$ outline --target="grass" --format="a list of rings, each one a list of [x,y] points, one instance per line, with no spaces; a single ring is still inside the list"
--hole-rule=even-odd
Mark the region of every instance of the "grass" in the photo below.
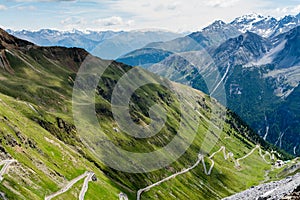
[[[158,134],[153,137],[145,139],[138,139],[131,137],[123,131],[115,132],[113,127],[117,127],[117,122],[112,118],[110,99],[114,86],[123,75],[132,68],[121,64],[113,63],[107,69],[98,85],[96,100],[96,113],[99,120],[99,125],[107,137],[115,144],[124,149],[134,152],[148,152],[162,148],[171,141],[179,132],[181,123],[186,125],[185,133],[182,137],[196,136],[187,150],[182,156],[165,168],[147,173],[133,174],[117,171],[104,165],[95,154],[83,145],[73,123],[71,98],[72,92],[70,77],[74,80],[75,68],[81,64],[75,61],[66,49],[66,56],[58,49],[34,49],[24,52],[16,50],[11,50],[14,54],[20,56],[6,55],[15,72],[11,74],[1,69],[0,74],[8,80],[0,80],[0,133],[1,144],[4,148],[14,159],[18,160],[18,164],[10,170],[0,188],[6,194],[9,199],[40,199],[59,190],[64,184],[87,171],[93,171],[99,179],[95,182],[90,182],[86,196],[87,200],[112,199],[117,199],[120,192],[126,193],[130,199],[135,199],[137,190],[190,166],[196,162],[198,153],[202,152],[206,156],[224,146],[238,158],[248,153],[259,141],[257,135],[245,124],[238,118],[212,99],[200,92],[179,84],[171,83],[175,91],[153,84],[146,85],[138,89],[132,97],[131,116],[139,124],[150,124],[151,120],[148,113],[149,107],[155,104],[159,104],[165,109],[167,116],[166,124]],[[169,199],[173,197],[180,199],[219,199],[258,184],[264,180],[265,170],[270,170],[271,166],[263,162],[257,152],[241,162],[242,169],[235,169],[232,161],[225,161],[220,153],[215,156],[215,166],[211,176],[206,176],[203,172],[203,167],[199,166],[190,172],[177,177],[150,190],[142,195],[142,199]],[[80,189],[81,181],[75,185],[71,190],[59,196],[58,199],[74,199]],[[152,74],[141,70],[139,75],[148,80],[155,78]],[[226,114],[227,118],[222,129],[222,114]],[[262,147],[266,150],[272,148],[266,143],[261,143]],[[66,127],[59,127],[58,118],[63,121]],[[34,142],[34,148],[27,144],[29,140]],[[7,144],[7,138],[11,138],[11,142]],[[53,51],[60,51],[57,56]],[[26,60],[31,66],[25,63],[22,59]],[[96,137],[90,133],[85,133],[90,136]],[[211,161],[206,160],[208,167]]]

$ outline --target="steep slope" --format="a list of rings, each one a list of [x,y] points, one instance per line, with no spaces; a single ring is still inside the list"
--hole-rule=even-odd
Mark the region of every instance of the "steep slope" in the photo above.
[[[247,32],[235,38],[229,39],[214,50],[207,51],[187,52],[170,56],[159,63],[148,67],[149,70],[177,82],[192,86],[194,88],[199,89],[207,93],[211,93],[223,83],[226,91],[227,106],[238,114],[265,139],[275,144],[296,155],[300,154],[299,145],[299,135],[298,131],[299,111],[297,106],[298,96],[299,76],[299,26],[287,32],[280,35],[274,38],[266,39],[254,33]],[[215,71],[219,71],[220,75],[215,75],[211,76]],[[213,79],[217,81],[211,82],[206,81]],[[212,88],[210,91],[208,87]]]
[[[201,31],[190,34],[190,37],[196,41],[200,43],[200,45],[204,47],[205,48],[213,48],[220,45],[220,44],[229,39],[237,36],[240,34],[239,30],[235,27],[220,20],[217,20],[210,25],[206,27]],[[198,39],[202,37],[197,36],[201,33],[206,39],[207,40],[200,40]]]
[[[274,47],[263,53],[257,59],[244,62],[244,60],[235,55],[230,58],[236,59],[241,63],[234,63],[226,79],[225,86],[227,88],[228,106],[236,112],[257,131],[258,131],[263,138],[287,150],[291,153],[299,155],[299,136],[297,123],[299,120],[299,110],[296,104],[298,97],[299,74],[298,69],[299,57],[297,39],[299,36],[298,27],[289,32],[278,36],[276,42],[272,41]],[[253,49],[257,52],[262,52],[259,47]],[[253,46],[256,41],[252,41]]]
[[[280,51],[278,53],[274,59],[273,62],[276,66],[276,68],[287,68],[298,65],[300,64],[300,51],[299,47],[300,45],[299,41],[300,33],[300,26],[298,26],[287,33],[279,36],[279,38],[282,38],[284,35],[284,48]]]
[[[159,63],[160,62],[168,57],[174,53],[160,49],[150,48],[142,48],[144,49],[139,49],[131,52],[125,55],[125,56],[118,59],[119,62],[125,63],[132,66],[142,66],[145,68],[155,63]]]
[[[122,62],[144,67],[153,72],[177,82],[188,85],[207,93],[214,93],[224,83],[227,96],[227,106],[236,112],[265,139],[283,148],[298,156],[300,152],[298,126],[296,125],[299,120],[298,111],[296,104],[299,81],[299,16],[286,16],[278,20],[274,18],[253,14],[237,18],[229,24],[217,21],[202,31],[190,34],[190,40],[180,38],[169,42],[149,44],[148,47],[152,50],[139,49],[119,59]],[[233,34],[228,35],[229,39],[215,48],[212,41],[216,40],[215,45],[222,41],[217,37],[206,37],[205,32],[220,35],[223,39],[228,37],[221,33],[223,29],[226,34],[227,29],[233,30]],[[229,38],[237,32],[245,32],[238,37]],[[161,49],[170,50],[165,54]],[[219,71],[219,75],[215,75],[213,71]],[[154,54],[158,59],[153,59]],[[212,79],[216,81],[207,81]],[[158,50],[154,48],[162,48]],[[288,98],[293,93],[295,94]]]
[[[172,197],[180,199],[219,199],[248,188],[264,180],[265,170],[271,169],[271,151],[273,147],[264,141],[257,135],[233,113],[223,107],[213,99],[199,91],[171,82],[169,90],[165,86],[154,84],[147,84],[134,91],[130,101],[130,116],[137,125],[144,125],[152,122],[148,110],[155,104],[159,104],[166,112],[166,122],[161,130],[154,136],[146,139],[131,137],[118,126],[112,114],[111,99],[115,86],[123,76],[129,74],[131,67],[120,63],[102,60],[92,56],[82,49],[53,47],[39,47],[25,41],[12,37],[1,30],[1,55],[6,67],[0,69],[0,125],[1,160],[13,159],[17,161],[11,164],[0,185],[1,190],[8,199],[42,199],[62,189],[63,193],[56,198],[61,199],[74,199],[78,198],[84,179],[90,175],[87,171],[92,171],[98,177],[89,183],[85,199],[115,199],[125,194],[131,199],[137,198],[137,191],[180,171],[195,166],[193,169],[142,193],[141,199],[168,199]],[[100,160],[99,155],[93,153],[90,148],[84,145],[85,141],[75,123],[72,114],[72,91],[78,68],[90,59],[89,67],[94,65],[97,69],[106,69],[95,91],[95,111],[98,118],[98,125],[113,144],[117,145],[121,148],[138,153],[143,152],[150,152],[163,147],[179,135],[181,136],[180,127],[181,123],[185,124],[185,134],[195,137],[185,153],[181,155],[178,159],[165,167],[148,173],[128,173],[115,170],[104,165]],[[139,74],[132,80],[136,82],[140,76],[144,80],[161,79],[148,72],[139,69]],[[204,165],[195,165],[198,159],[198,155],[202,155]],[[104,147],[110,148],[108,140],[100,141]],[[229,155],[232,161],[221,156],[222,150]],[[86,130],[85,134],[93,137],[97,135]],[[205,173],[205,167],[211,168],[210,173]],[[286,158],[287,154],[282,153],[281,157]],[[129,163],[133,166],[141,163]],[[270,152],[263,156],[267,150]],[[87,113],[81,113],[83,117]],[[113,160],[117,158],[107,158]]]
[[[171,56],[157,64],[152,65],[148,69],[153,72],[174,81],[189,85],[207,93],[209,92],[207,87],[210,83],[210,79],[214,79],[211,84],[215,86],[211,88],[215,88],[219,82],[221,82],[222,78],[227,78],[222,75],[230,73],[235,65],[242,65],[259,60],[271,49],[272,45],[269,41],[251,32],[247,32],[237,37],[228,40],[210,53],[206,51],[195,51],[176,54]],[[215,70],[219,71],[221,76],[210,76]]]
[[[243,34],[236,38],[230,39],[219,46],[214,52],[212,56],[215,62],[219,66],[223,66],[228,63],[231,65],[241,65],[246,64],[252,61],[256,61],[266,54],[271,48],[272,44],[267,40],[254,33],[248,32]]]

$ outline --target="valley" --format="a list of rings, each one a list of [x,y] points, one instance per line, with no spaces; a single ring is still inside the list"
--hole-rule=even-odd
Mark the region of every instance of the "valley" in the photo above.
[[[160,29],[131,30],[131,26],[143,19],[121,11],[120,1],[110,1],[103,4],[100,12],[96,8],[100,2],[64,1],[23,2],[5,2],[7,8],[0,4],[0,12],[11,12],[15,7],[21,14],[26,12],[19,6],[33,4],[50,8],[58,5],[81,6],[74,10],[69,10],[61,6],[53,20],[61,14],[79,13],[89,17],[93,12],[80,12],[88,7],[94,7],[97,13],[106,13],[113,7],[120,14],[109,18],[94,18],[89,21],[74,17],[61,20],[60,25],[68,27],[73,20],[78,26],[89,24],[93,29],[65,31],[48,28],[17,31],[8,27],[6,31],[0,27],[0,199],[19,200],[108,200],[152,200],[189,199],[193,200],[276,199],[299,199],[300,169],[299,157],[300,153],[299,121],[300,117],[299,96],[300,66],[300,14],[289,15],[278,18],[256,14],[244,15],[227,22],[216,20],[199,31],[179,33]],[[159,5],[150,13],[153,19],[159,21],[156,14],[162,11],[169,12],[185,8],[183,4],[166,5]],[[140,12],[147,13],[156,2],[142,5]],[[202,5],[226,10],[227,4],[218,5]],[[180,20],[179,12],[170,18],[178,18],[178,28]],[[131,5],[134,9],[140,2]],[[40,12],[36,10],[33,15]]]
[[[175,162],[165,168],[148,173],[134,174],[116,171],[111,168],[105,167],[93,153],[83,145],[70,116],[71,104],[72,86],[76,71],[88,53],[81,49],[52,47],[38,47],[13,37],[2,31],[2,45],[6,49],[1,57],[5,64],[1,70],[1,76],[5,77],[1,82],[0,106],[1,120],[1,135],[3,160],[13,158],[18,161],[5,175],[0,188],[8,199],[42,199],[56,196],[57,199],[77,199],[78,197],[88,199],[108,199],[127,198],[119,193],[126,194],[128,199],[135,199],[138,192],[141,188],[145,188],[179,172],[186,172],[159,184],[143,194],[140,199],[169,199],[170,188],[165,190],[165,184],[172,185],[172,195],[185,199],[187,191],[192,198],[203,196],[218,199],[248,188],[253,184],[257,184],[264,179],[265,170],[270,170],[271,165],[265,162],[257,149],[256,145],[260,143],[263,155],[265,151],[278,150],[284,159],[287,155],[264,141],[230,111],[223,107],[215,100],[201,92],[176,83],[169,82],[175,90],[177,95],[159,87],[145,86],[136,91],[137,95],[132,100],[137,106],[132,107],[135,113],[133,117],[147,122],[149,118],[146,114],[147,106],[151,106],[155,102],[160,104],[168,111],[166,127],[153,138],[139,140],[132,138],[121,132],[116,132],[115,123],[111,116],[111,109],[108,103],[114,83],[132,67],[115,62],[110,62],[97,89],[97,95],[96,111],[100,120],[99,125],[106,130],[110,139],[119,144],[126,149],[134,148],[143,151],[149,149],[158,148],[174,137],[179,124],[179,113],[188,118],[180,118],[184,122],[188,122],[186,133],[195,137],[194,141],[184,154]],[[224,156],[210,153],[225,151],[225,147],[234,160],[228,161],[224,160]],[[93,172],[97,178],[96,182],[89,182],[86,171]],[[203,156],[199,161],[200,165],[194,165],[200,151]],[[148,72],[139,69],[141,76],[149,76]],[[238,170],[234,167],[236,162],[241,166]],[[193,170],[181,171],[194,166]],[[156,97],[149,101],[148,95]],[[179,102],[184,105],[180,110]],[[100,63],[107,63],[100,59]],[[236,184],[232,186],[232,179]],[[205,166],[210,165],[209,169]]]
[[[298,103],[299,79],[298,69],[299,65],[299,15],[282,17],[281,21],[271,17],[264,17],[260,15],[246,15],[235,19],[229,24],[218,20],[202,30],[183,37],[165,42],[153,43],[120,57],[118,61],[128,64],[141,66],[152,72],[172,80],[198,89],[215,98],[224,105],[236,113],[265,140],[279,147],[296,156],[299,154],[298,107],[293,105]],[[226,100],[219,96],[220,90],[226,90]],[[157,60],[153,59],[154,56],[161,58]],[[179,43],[183,43],[178,50]],[[216,75],[217,70],[220,74]]]

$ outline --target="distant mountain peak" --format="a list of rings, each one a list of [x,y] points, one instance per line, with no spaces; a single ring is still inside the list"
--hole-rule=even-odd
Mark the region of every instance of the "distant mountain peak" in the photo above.
[[[271,43],[262,37],[256,34],[249,31],[246,31],[248,32],[242,34],[235,38],[232,38],[228,40],[224,43],[219,46],[215,51],[214,56],[215,60],[221,65],[219,66],[225,66],[227,62],[228,64],[229,62],[232,66],[239,65],[243,65],[252,61],[255,61],[261,57],[267,52],[271,49]]]
[[[210,25],[213,26],[221,26],[227,24],[223,21],[221,20],[217,20],[215,21]]]
[[[296,16],[290,15],[285,16],[280,19],[275,19],[274,17],[268,16],[266,17],[259,14],[248,14],[250,15],[245,15],[234,19],[230,24],[236,27],[239,31],[243,32],[250,31],[260,35],[260,36],[268,38],[269,37],[274,37],[284,32],[286,32],[299,25],[300,25],[300,13]]]
[[[204,28],[203,31],[210,31],[217,30],[222,28],[227,24],[223,21],[221,20],[217,20],[215,21],[210,25]]]
[[[248,30],[246,32],[242,34],[243,36],[248,37],[253,37],[262,39],[263,38],[259,35],[255,33]]]
[[[244,15],[240,17],[234,18],[236,19],[232,22],[240,23],[247,22],[252,22],[265,19],[266,17],[263,16],[259,14],[253,13],[254,14],[250,14]]]

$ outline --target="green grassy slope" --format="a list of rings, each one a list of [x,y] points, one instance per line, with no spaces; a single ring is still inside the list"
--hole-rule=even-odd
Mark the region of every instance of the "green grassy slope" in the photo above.
[[[264,142],[235,115],[202,93],[182,85],[171,83],[172,87],[176,88],[177,94],[161,86],[151,84],[139,88],[132,97],[130,111],[131,117],[139,124],[148,124],[151,120],[148,113],[149,108],[156,103],[160,104],[167,112],[167,120],[165,125],[159,133],[153,137],[146,139],[137,139],[129,136],[122,131],[117,133],[112,129],[117,126],[111,112],[110,99],[114,86],[118,81],[131,67],[113,61],[105,72],[96,91],[96,111],[100,126],[113,143],[129,151],[150,152],[166,145],[176,136],[181,120],[180,115],[188,115],[191,120],[182,122],[188,124],[188,135],[196,132],[196,136],[190,147],[179,159],[163,169],[141,174],[133,174],[116,171],[102,164],[83,144],[74,124],[72,114],[72,89],[77,71],[87,54],[84,50],[54,47],[48,48],[38,47],[18,40],[1,32],[2,38],[1,44],[0,93],[0,129],[1,159],[15,158],[18,162],[12,165],[0,185],[0,191],[4,192],[8,199],[41,199],[57,191],[69,181],[82,174],[86,171],[93,171],[99,180],[90,183],[85,199],[116,199],[121,191],[127,194],[130,199],[135,199],[137,190],[141,189],[174,173],[193,165],[196,161],[199,151],[208,157],[222,146],[226,146],[226,151],[233,153],[236,159],[242,157],[251,151],[257,144],[261,144],[264,150],[269,150],[274,147]],[[170,180],[142,194],[142,199],[170,199],[174,198],[183,199],[218,199],[248,188],[265,180],[265,170],[271,170],[271,165],[265,162],[256,150],[252,155],[240,162],[241,166],[236,168],[231,160],[225,160],[220,153],[214,157],[215,166],[210,176],[205,175],[201,165],[197,166],[194,170]],[[67,192],[57,197],[57,199],[76,199],[82,181],[76,184]],[[204,148],[214,141],[218,141],[211,151]],[[222,128],[222,113],[226,113],[225,123]],[[148,78],[149,73],[142,70],[141,74]],[[211,165],[210,160],[206,159],[206,166]],[[215,135],[220,132],[219,138]],[[194,123],[199,119],[200,123]]]

